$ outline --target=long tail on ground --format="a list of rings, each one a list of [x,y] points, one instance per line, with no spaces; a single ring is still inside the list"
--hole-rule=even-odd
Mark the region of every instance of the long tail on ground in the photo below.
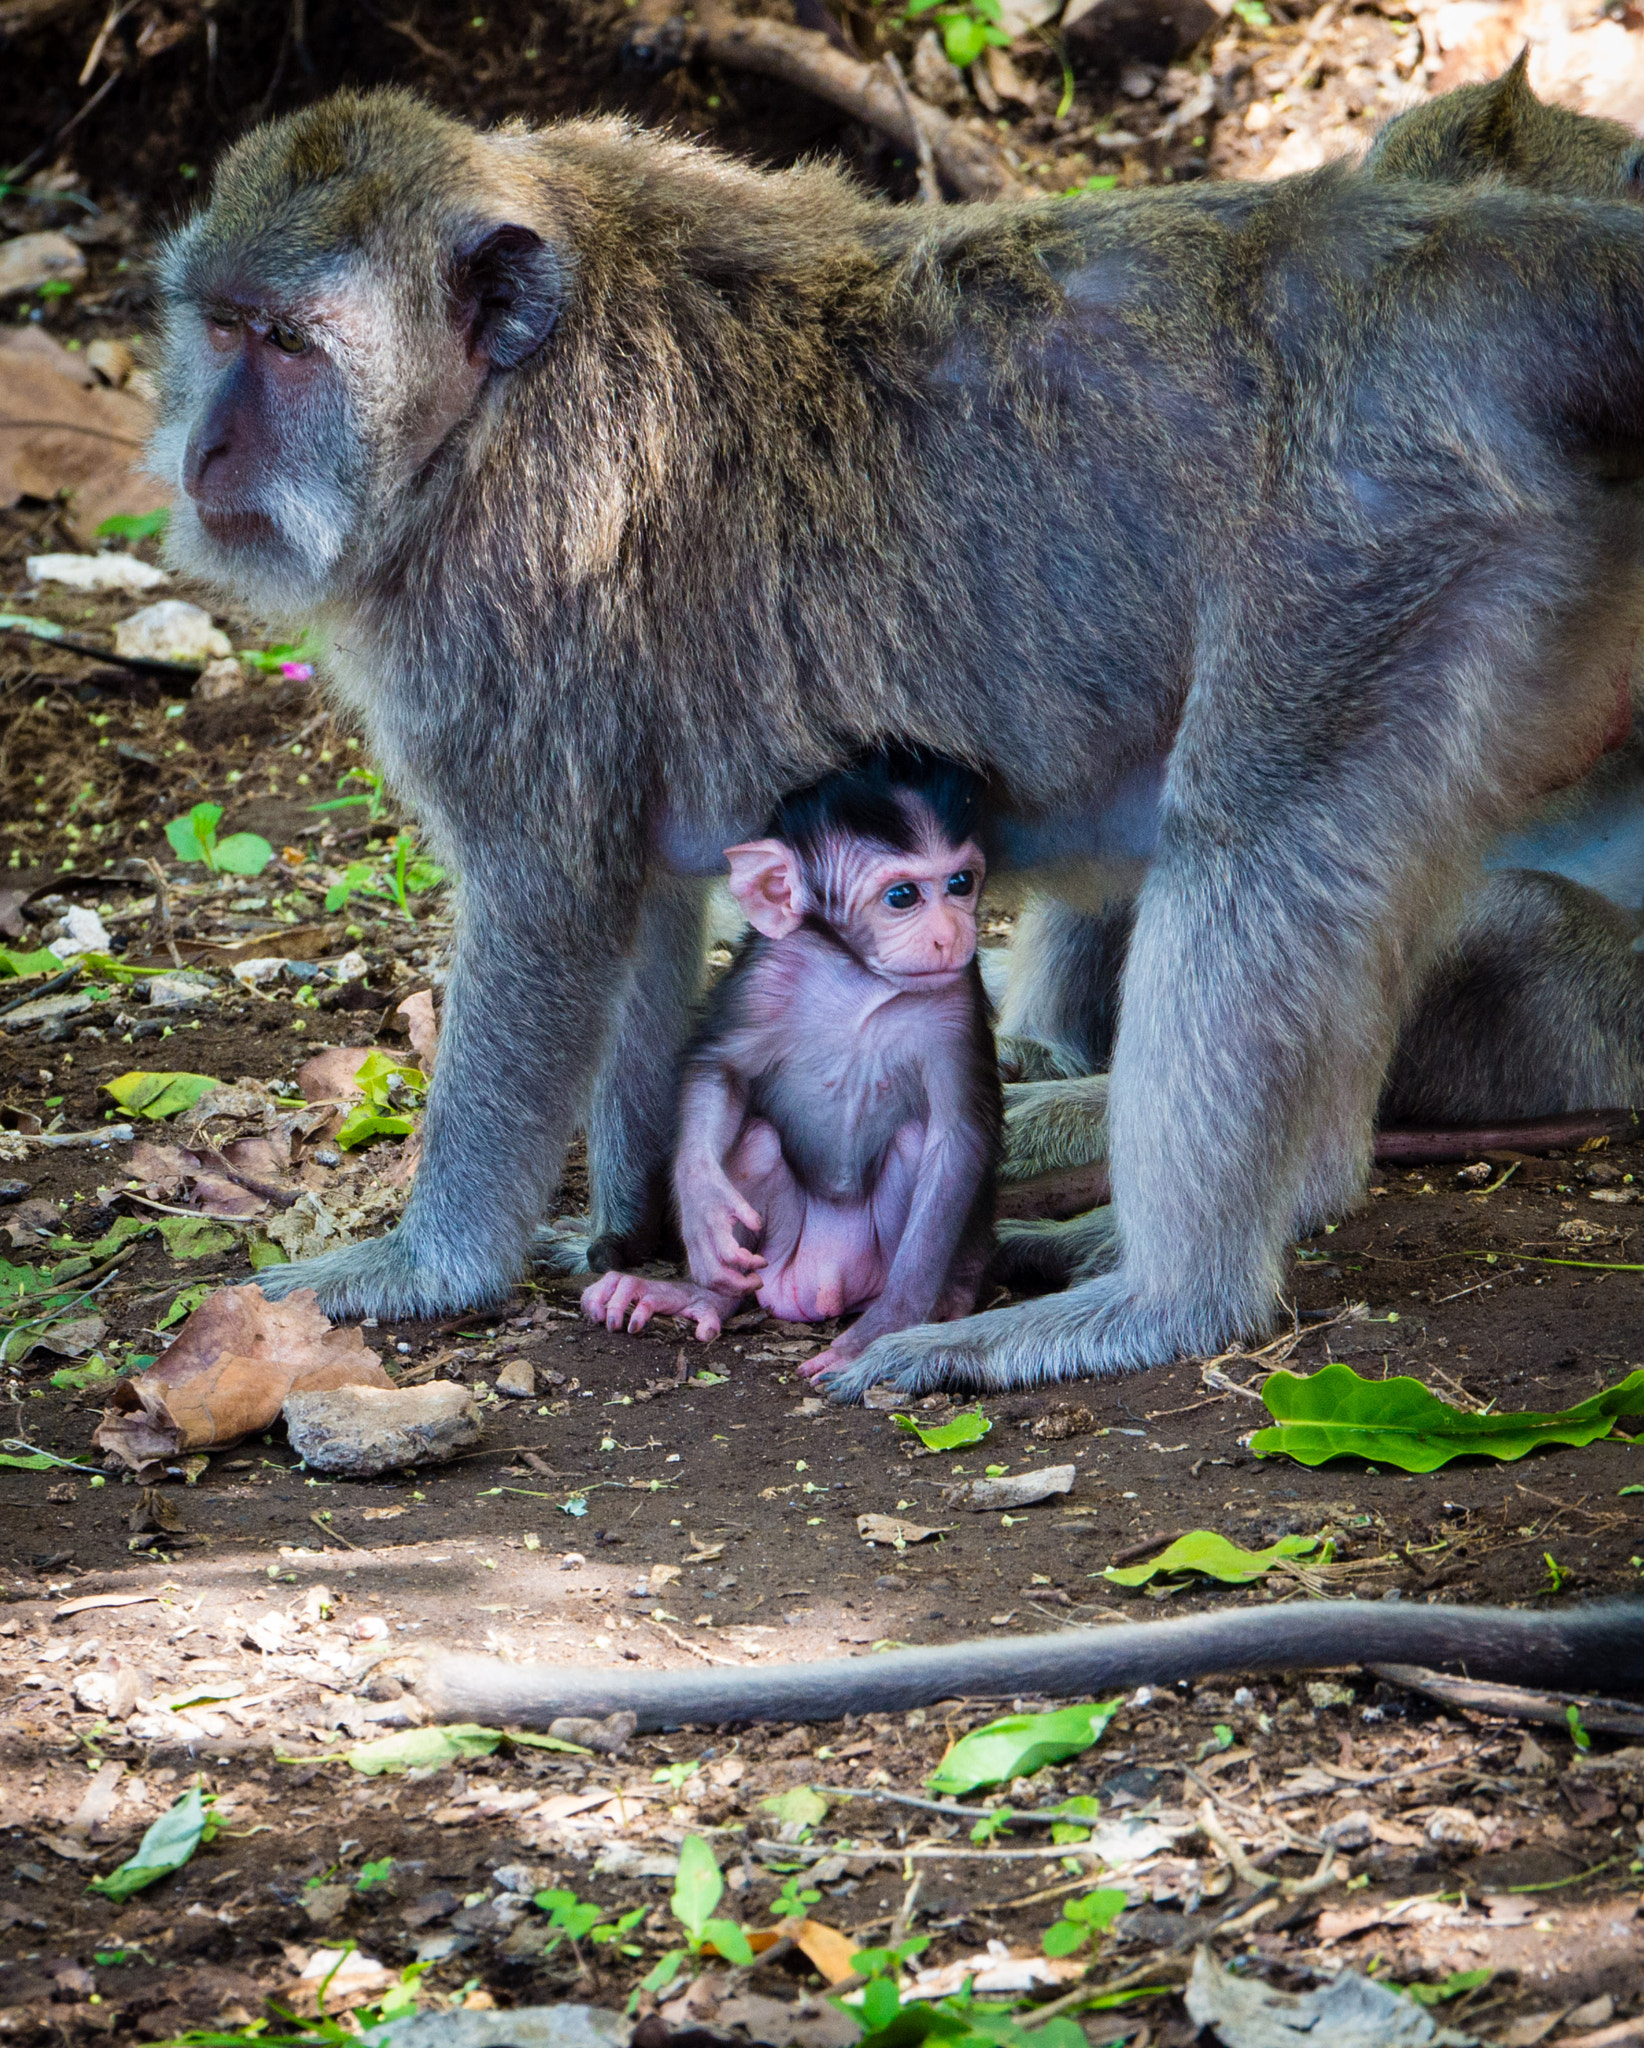
[[[1302,1603],[906,1650],[806,1664],[653,1672],[510,1663],[482,1656],[416,1651],[414,1684],[419,1702],[438,1717],[542,1728],[561,1715],[598,1716],[632,1710],[641,1730],[754,1721],[821,1722],[863,1712],[903,1710],[957,1697],[1086,1696],[1142,1684],[1163,1685],[1237,1673],[1279,1673],[1384,1663],[1417,1664],[1479,1679],[1581,1692],[1644,1694],[1644,1601],[1614,1601],[1550,1613],[1405,1603],[1343,1601]]]

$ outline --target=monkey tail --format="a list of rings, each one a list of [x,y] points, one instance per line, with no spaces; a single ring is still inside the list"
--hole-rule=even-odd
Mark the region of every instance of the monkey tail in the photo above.
[[[1615,1600],[1555,1614],[1348,1600],[1304,1603],[926,1648],[776,1667],[640,1672],[508,1663],[489,1657],[419,1651],[410,1659],[417,1700],[435,1716],[541,1729],[560,1716],[595,1716],[632,1711],[641,1731],[759,1721],[804,1722],[916,1707],[955,1697],[1083,1696],[1144,1683],[1162,1685],[1228,1674],[1290,1672],[1385,1662],[1449,1669],[1474,1678],[1576,1691],[1644,1693],[1644,1602]]]

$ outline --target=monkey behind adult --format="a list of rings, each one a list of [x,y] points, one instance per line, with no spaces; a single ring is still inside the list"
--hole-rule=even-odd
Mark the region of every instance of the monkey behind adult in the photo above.
[[[1644,896],[1644,745],[1634,741],[1607,755],[1576,787],[1549,800],[1489,852],[1490,875],[1472,889],[1451,942],[1423,980],[1401,1025],[1379,1101],[1378,1121],[1469,1125],[1644,1101],[1644,960],[1633,950]],[[1022,1178],[1106,1157],[1107,1070],[1113,1055],[1136,894],[1121,885],[1097,911],[1044,895],[1030,904],[1019,926],[1002,1006],[1003,1046],[1027,1084],[1007,1090],[1007,1177]],[[1499,79],[1445,94],[1392,120],[1372,145],[1365,167],[1376,180],[1508,184],[1595,200],[1644,198],[1644,144],[1623,125],[1542,102],[1530,88],[1523,55]],[[1003,1225],[1002,1270],[1016,1278],[1063,1279],[1109,1252],[1110,1219]]]
[[[658,1312],[688,1319],[707,1341],[749,1296],[785,1321],[813,1322],[864,1309],[858,1320],[802,1369],[812,1377],[861,1354],[877,1335],[970,1312],[992,1245],[993,1176],[1002,1114],[989,1007],[976,959],[978,899],[986,868],[979,843],[981,788],[970,772],[916,750],[889,744],[777,805],[764,839],[728,849],[731,892],[752,925],[684,1056],[673,1184],[689,1283],[611,1269],[582,1294],[583,1312],[613,1329],[640,1330]]]
[[[826,1383],[845,1398],[872,1384],[997,1386],[1121,1370],[1224,1344],[1267,1325],[1292,1233],[1356,1198],[1387,1052],[1483,840],[1592,756],[1644,607],[1638,508],[1603,465],[1644,414],[1644,221],[1634,210],[1521,193],[1442,191],[1330,171],[1265,187],[1201,186],[940,212],[884,206],[820,167],[761,175],[689,145],[595,121],[480,137],[396,95],[341,96],[244,138],[160,263],[166,326],[156,461],[180,486],[168,543],[176,560],[274,614],[315,620],[335,648],[327,674],[459,878],[457,946],[419,1176],[399,1230],[267,1279],[278,1292],[314,1284],[332,1312],[436,1314],[507,1294],[527,1257],[574,1125],[585,1119],[605,1264],[648,1257],[670,1158],[672,1077],[701,960],[700,880],[774,805],[889,732],[983,769],[1024,862],[1105,859],[1143,791],[1156,792],[1112,1079],[1113,1266],[1067,1295],[883,1337]]]

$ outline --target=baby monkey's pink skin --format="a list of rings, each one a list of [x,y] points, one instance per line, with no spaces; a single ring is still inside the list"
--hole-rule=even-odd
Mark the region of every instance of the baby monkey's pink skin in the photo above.
[[[674,1282],[610,1271],[583,1292],[583,1312],[613,1330],[641,1331],[655,1314],[680,1316],[707,1342],[750,1297],[779,1319],[811,1323],[861,1308],[860,1319],[800,1369],[812,1381],[860,1355],[875,1338],[915,1324],[970,1313],[991,1245],[992,1182],[1000,1129],[1000,1096],[987,1002],[975,959],[983,855],[973,840],[951,845],[934,815],[911,791],[897,795],[915,850],[903,852],[835,828],[803,852],[774,838],[729,848],[730,887],[754,929],[711,1000],[707,1020],[686,1056],[673,1184],[691,1280]]]

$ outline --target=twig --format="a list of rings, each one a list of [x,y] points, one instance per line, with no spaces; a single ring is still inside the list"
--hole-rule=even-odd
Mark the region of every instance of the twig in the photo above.
[[[909,94],[916,118],[909,120],[901,95],[881,64],[867,64],[840,51],[825,36],[764,18],[740,18],[711,1],[698,9],[687,47],[690,53],[727,68],[748,71],[778,79],[812,93],[894,138],[903,146],[917,151],[921,132],[928,143],[936,167],[963,199],[1018,196],[1024,187],[996,145],[972,128]]]
[[[882,60],[896,87],[904,116],[914,135],[917,160],[917,175],[920,200],[922,204],[941,204],[941,193],[930,142],[921,123],[909,88],[899,61],[893,52],[886,51]]]
[[[135,5],[135,0],[112,0],[102,25],[90,48],[76,83],[81,89],[87,86],[95,74],[113,30]]]
[[[827,1797],[870,1800],[901,1805],[955,1819],[996,1819],[1003,1809],[963,1806],[880,1788],[864,1788],[818,1785],[813,1788]],[[1069,1821],[1070,1815],[1057,1809],[1047,1809],[1042,1811],[1011,1812],[1010,1821],[1046,1825]]]
[[[118,67],[110,71],[102,86],[42,144],[26,158],[0,175],[0,180],[8,184],[17,183],[55,150],[57,146],[92,113],[123,75]]]
[[[152,857],[146,857],[144,863],[153,877],[156,887],[154,920],[157,931],[164,944],[175,968],[181,969],[184,964],[176,945],[170,909],[168,883],[160,864]]]
[[[309,1520],[326,1536],[341,1542],[347,1547],[360,1552],[375,1547],[361,1545],[352,1541],[339,1531],[332,1528],[324,1518],[324,1511],[310,1511]]]
[[[1184,1958],[1162,1951],[1159,1960],[1137,1966],[1120,1977],[1099,1985],[1086,1982],[1055,2000],[1017,2016],[1017,2024],[1025,2028],[1035,2026],[1085,2003],[1130,1989],[1170,1969],[1179,1975],[1186,1966]]]
[[[732,1668],[745,1668],[735,1660],[714,1655],[676,1632],[652,1615],[645,1618],[649,1626],[661,1633],[679,1647],[696,1657],[711,1664],[723,1665]]]
[[[1551,1117],[1470,1128],[1396,1129],[1378,1131],[1374,1141],[1377,1164],[1432,1163],[1474,1159],[1490,1151],[1515,1150],[1529,1154],[1576,1147],[1598,1138],[1618,1138],[1633,1133],[1637,1121],[1631,1109],[1608,1108]]]

